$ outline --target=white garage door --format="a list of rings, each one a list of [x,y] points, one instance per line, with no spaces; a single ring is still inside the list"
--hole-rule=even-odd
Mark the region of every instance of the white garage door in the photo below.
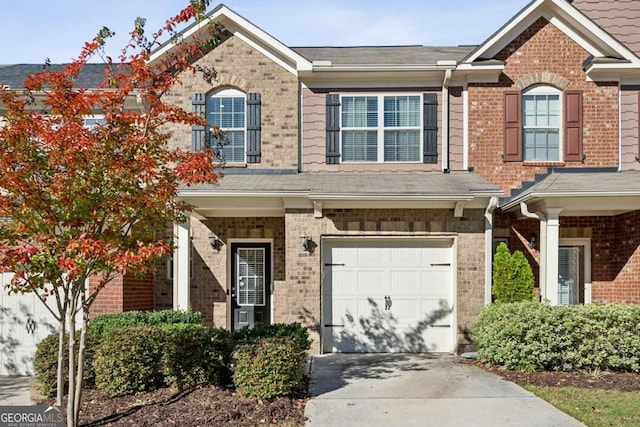
[[[8,273],[0,274],[0,375],[33,375],[33,359],[37,345],[42,339],[58,330],[58,323],[34,294],[21,295],[17,294],[8,295],[4,287],[10,280],[12,275]]]
[[[345,239],[337,240],[325,239],[323,247],[324,280],[323,285],[323,348],[325,352],[452,352],[454,339],[453,260],[453,240],[399,239]]]

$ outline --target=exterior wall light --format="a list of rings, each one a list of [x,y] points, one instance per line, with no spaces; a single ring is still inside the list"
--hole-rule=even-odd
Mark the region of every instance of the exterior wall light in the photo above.
[[[209,243],[212,248],[218,252],[219,252],[223,244],[221,240],[216,234],[212,233],[211,233],[208,238]]]
[[[536,236],[534,232],[533,234],[531,234],[528,244],[531,249],[535,249],[536,245]]]
[[[303,251],[310,252],[311,250],[311,238],[308,236],[303,232],[301,236],[300,237],[301,244]]]

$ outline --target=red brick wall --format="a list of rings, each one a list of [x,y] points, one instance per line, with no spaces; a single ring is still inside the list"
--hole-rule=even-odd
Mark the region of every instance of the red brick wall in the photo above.
[[[91,308],[90,317],[94,317],[101,314],[112,313],[135,310],[154,310],[154,285],[153,274],[148,274],[140,278],[129,274],[124,276],[119,276],[114,279],[101,290]],[[89,288],[91,292],[95,289],[99,282],[99,278],[95,276],[89,279]]]
[[[587,81],[581,64],[589,56],[587,52],[544,18],[540,18],[495,57],[506,62],[505,69],[498,84],[469,84],[469,163],[477,173],[503,189],[507,195],[512,188],[518,188],[523,181],[532,180],[536,173],[545,173],[548,166],[580,167],[589,166],[618,166],[618,87],[616,83],[604,84]],[[507,90],[521,89],[522,83],[530,78],[533,73],[551,73],[568,82],[565,90],[583,90],[583,126],[585,162],[561,163],[503,162],[501,156],[503,149],[503,93]]]
[[[591,241],[592,302],[609,302],[632,303],[640,304],[640,210],[618,216],[596,217],[560,217],[560,237],[589,237]],[[510,229],[509,242],[511,250],[520,250],[528,257],[538,284],[539,264],[539,252],[526,247],[526,241],[534,232],[539,241],[539,222],[535,220],[518,220],[511,215],[496,215],[493,226],[497,229]],[[578,234],[572,236],[574,230]]]

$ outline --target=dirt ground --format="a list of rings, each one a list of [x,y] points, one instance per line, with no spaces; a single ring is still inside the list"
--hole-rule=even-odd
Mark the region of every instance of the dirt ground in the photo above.
[[[530,373],[526,373],[503,370],[497,367],[489,368],[484,367],[485,369],[521,386],[528,384],[540,386],[557,387],[574,387],[592,389],[616,390],[625,391],[633,391],[640,390],[640,373],[620,372],[552,372],[546,371]]]
[[[115,426],[253,426],[259,425],[278,426],[302,426],[304,422],[304,408],[307,398],[303,392],[296,396],[278,398],[260,403],[254,399],[246,398],[231,390],[211,386],[188,390],[178,393],[168,388],[164,388],[146,393],[112,398],[99,390],[89,389],[84,390],[79,424],[84,427]]]

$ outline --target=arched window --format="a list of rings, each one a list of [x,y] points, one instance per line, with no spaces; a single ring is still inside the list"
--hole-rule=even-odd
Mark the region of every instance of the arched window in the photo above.
[[[561,113],[560,90],[550,86],[539,85],[531,87],[522,93],[522,127],[523,161],[560,161],[561,119]]]
[[[224,137],[223,141],[219,141],[212,135],[211,144],[212,149],[215,149],[219,142],[222,142],[222,148],[219,154],[228,163],[246,163],[246,151],[245,147],[246,139],[246,95],[242,92],[236,89],[226,88],[207,95],[207,117],[209,127],[216,126],[220,128],[223,132]]]

